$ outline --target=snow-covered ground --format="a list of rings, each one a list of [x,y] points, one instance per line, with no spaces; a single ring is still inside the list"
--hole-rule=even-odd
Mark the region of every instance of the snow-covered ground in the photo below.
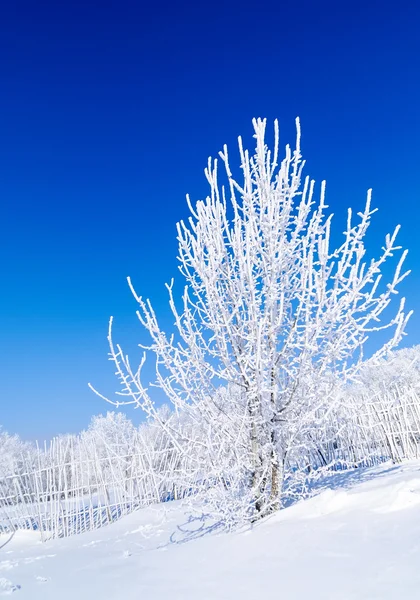
[[[188,521],[184,508],[173,504],[167,519],[163,521],[163,511],[168,509],[168,504],[142,510],[98,531],[41,544],[37,534],[20,532],[9,541],[8,536],[0,536],[0,597],[11,595],[18,600],[81,600],[97,598],[101,600],[258,600],[264,598],[288,600],[392,600],[420,598],[420,462],[397,467],[386,465],[379,469],[335,476],[332,480],[333,489],[323,491],[318,496],[295,505],[251,529],[229,534],[219,533],[201,521]]]

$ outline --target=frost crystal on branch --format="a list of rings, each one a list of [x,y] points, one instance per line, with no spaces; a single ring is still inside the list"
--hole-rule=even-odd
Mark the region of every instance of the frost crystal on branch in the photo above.
[[[391,280],[385,286],[380,278],[383,264],[401,249],[396,243],[399,226],[387,237],[379,257],[368,261],[365,240],[373,213],[369,190],[364,210],[355,216],[349,211],[343,241],[336,249],[330,246],[331,215],[325,202],[325,182],[317,198],[314,181],[302,176],[301,137],[298,119],[296,149],[286,146],[285,157],[279,162],[279,129],[275,121],[273,149],[266,144],[266,120],[253,120],[256,149],[252,156],[239,138],[241,178],[233,175],[226,146],[220,154],[226,185],[219,184],[219,161],[210,159],[205,173],[211,190],[208,198],[195,204],[187,197],[191,216],[177,224],[180,271],[186,282],[179,304],[176,300],[173,282],[167,286],[175,327],[170,337],[162,330],[150,301],[137,294],[130,279],[128,283],[139,305],[138,318],[152,339],[145,351],[153,353],[156,361],[156,380],[149,386],[141,379],[145,357],[137,370],[133,370],[127,357],[112,339],[110,321],[109,346],[122,385],[121,402],[130,402],[143,409],[166,433],[178,453],[189,458],[187,475],[201,485],[215,512],[227,520],[262,516],[280,507],[291,473],[299,483],[298,473],[310,473],[314,455],[323,456],[322,448],[334,443],[349,415],[340,409],[341,390],[356,378],[362,364],[366,364],[364,349],[371,334],[390,328],[390,338],[368,359],[371,364],[387,355],[400,341],[410,314],[405,314],[403,298],[390,317],[390,301],[408,272],[402,270],[407,251],[401,253]],[[175,411],[163,421],[153,399],[153,385],[164,391]]]

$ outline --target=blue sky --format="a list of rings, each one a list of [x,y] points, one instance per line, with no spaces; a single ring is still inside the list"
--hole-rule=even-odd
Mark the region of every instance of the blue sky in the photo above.
[[[103,2],[12,2],[2,7],[0,22],[0,195],[1,199],[0,392],[0,423],[8,430],[36,439],[86,428],[91,415],[109,408],[86,388],[89,380],[107,394],[118,388],[107,358],[107,320],[115,315],[117,337],[131,352],[143,337],[135,317],[135,305],[126,286],[125,276],[131,275],[139,292],[152,298],[165,323],[169,325],[164,284],[176,273],[175,222],[186,215],[185,193],[197,200],[208,192],[203,174],[207,159],[228,142],[232,154],[239,133],[251,144],[251,117],[279,118],[283,142],[293,142],[295,116],[301,116],[306,172],[319,181],[326,178],[328,199],[339,232],[343,230],[346,207],[361,208],[367,188],[373,187],[374,204],[379,208],[370,240],[372,250],[379,249],[383,235],[401,222],[401,244],[410,249],[408,265],[414,271],[401,289],[415,310],[404,345],[420,343],[419,199],[420,77],[420,4],[413,2],[276,2],[269,3]]]

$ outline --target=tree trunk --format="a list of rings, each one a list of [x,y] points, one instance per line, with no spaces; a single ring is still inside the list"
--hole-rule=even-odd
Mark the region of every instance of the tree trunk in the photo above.
[[[275,457],[273,451],[273,460],[271,470],[271,489],[269,503],[269,512],[277,512],[280,508],[280,494],[282,483],[283,470],[281,469],[277,458]]]

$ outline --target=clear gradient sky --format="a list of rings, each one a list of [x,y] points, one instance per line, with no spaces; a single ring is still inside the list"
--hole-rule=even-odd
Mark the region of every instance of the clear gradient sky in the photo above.
[[[115,315],[117,337],[131,352],[142,338],[125,277],[131,275],[139,292],[150,297],[169,326],[164,284],[176,273],[175,222],[186,215],[185,192],[197,200],[208,192],[202,171],[208,158],[228,142],[232,156],[237,135],[241,134],[251,146],[251,118],[257,116],[279,119],[284,143],[293,141],[295,116],[301,116],[306,172],[319,181],[325,177],[329,202],[338,232],[343,231],[345,210],[350,205],[360,210],[368,187],[374,187],[374,203],[379,209],[371,237],[372,250],[379,249],[384,234],[401,222],[401,243],[410,249],[408,265],[414,272],[401,289],[415,310],[404,345],[420,343],[420,223],[419,182],[420,156],[420,2],[356,1],[348,2],[303,0],[299,2],[126,2],[24,2],[17,0],[2,4],[0,15],[0,119],[1,277],[0,314],[0,425],[27,438],[40,439],[62,432],[75,432],[87,426],[91,416],[109,408],[86,388],[89,380],[107,394],[118,388],[107,356],[107,320]]]

